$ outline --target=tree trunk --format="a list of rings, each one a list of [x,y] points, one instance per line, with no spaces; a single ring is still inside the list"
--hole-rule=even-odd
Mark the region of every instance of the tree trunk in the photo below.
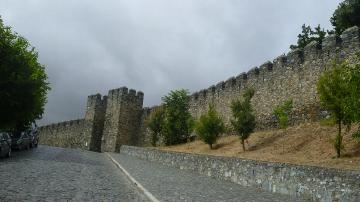
[[[341,156],[341,148],[342,144],[341,129],[341,121],[339,121],[338,128],[338,132],[336,140],[336,145],[337,143],[336,147],[337,153],[337,158],[340,158]]]
[[[244,139],[241,139],[241,142],[244,153],[245,151],[245,146]]]
[[[209,144],[210,149],[212,150],[213,149],[212,144]]]

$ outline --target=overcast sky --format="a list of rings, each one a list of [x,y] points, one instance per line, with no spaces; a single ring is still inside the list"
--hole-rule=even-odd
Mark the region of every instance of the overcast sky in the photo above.
[[[320,24],[326,29],[331,29],[329,19],[341,0],[172,0],[63,0],[59,1],[39,0],[0,0],[0,13],[5,23],[30,41],[39,53],[39,62],[45,65],[51,87],[42,124],[80,118],[84,116],[87,95],[98,93],[105,95],[111,89],[123,86],[143,91],[145,95],[144,106],[159,105],[161,96],[173,89],[184,88],[194,92],[257,66],[282,54],[288,52],[290,44],[294,43],[303,23],[313,26]]]

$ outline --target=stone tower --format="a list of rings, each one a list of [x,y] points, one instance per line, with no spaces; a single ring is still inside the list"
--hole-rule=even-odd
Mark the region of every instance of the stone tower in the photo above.
[[[97,151],[100,152],[101,150],[101,142],[103,131],[105,115],[107,99],[107,96],[104,96],[102,99],[100,94],[94,94],[96,95],[92,95],[88,96],[87,103],[87,107],[85,115],[85,120],[89,122],[91,122],[92,127],[91,130],[91,138],[89,148],[89,150],[93,151]]]
[[[128,90],[126,87],[122,87],[122,88],[110,90],[108,94],[107,105],[105,114],[105,118],[103,134],[101,145],[101,152],[119,152],[120,146],[124,144],[129,145],[138,145],[139,138],[138,137],[140,134],[140,129],[143,101],[144,96],[142,92],[137,92],[132,89]]]

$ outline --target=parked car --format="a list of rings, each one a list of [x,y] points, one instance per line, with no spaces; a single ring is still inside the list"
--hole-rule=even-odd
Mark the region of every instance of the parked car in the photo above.
[[[0,132],[0,156],[3,157],[3,156],[10,157],[11,155],[11,154],[12,148],[11,150],[12,141],[9,134],[4,132]]]
[[[23,150],[24,149],[29,149],[31,146],[31,139],[28,134],[27,132],[23,132],[19,133],[14,133],[12,137],[12,148],[15,149]]]
[[[37,129],[34,129],[28,132],[31,142],[30,146],[33,148],[36,148],[38,146],[39,138]]]

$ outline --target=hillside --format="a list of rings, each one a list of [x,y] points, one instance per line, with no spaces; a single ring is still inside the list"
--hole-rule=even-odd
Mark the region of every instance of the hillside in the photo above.
[[[344,134],[344,139],[345,149],[343,153],[343,157],[339,159],[335,158],[336,154],[332,144],[332,139],[335,137],[337,129],[335,126],[323,126],[318,123],[308,123],[288,128],[285,134],[283,130],[272,130],[257,132],[253,133],[248,140],[246,147],[248,151],[244,152],[243,151],[238,137],[233,135],[219,138],[214,150],[210,150],[208,145],[199,140],[189,143],[180,145],[164,147],[159,147],[158,149],[173,151],[221,156],[226,156],[277,162],[283,162],[295,164],[309,165],[355,170],[360,170],[360,144],[349,134]]]

